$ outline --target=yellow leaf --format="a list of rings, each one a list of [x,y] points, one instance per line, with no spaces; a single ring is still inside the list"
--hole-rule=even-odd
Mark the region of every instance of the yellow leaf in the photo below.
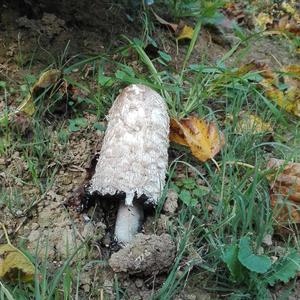
[[[43,73],[42,73],[38,80],[30,90],[30,91],[25,100],[18,106],[16,110],[3,117],[1,115],[0,118],[0,124],[6,119],[4,118],[12,119],[10,118],[19,112],[23,112],[30,116],[32,116],[35,112],[36,107],[35,109],[34,101],[35,97],[37,97],[39,92],[47,88],[52,85],[56,84],[60,78],[62,74],[60,70],[55,69],[51,69],[47,71]]]
[[[271,124],[263,121],[261,118],[256,115],[245,112],[241,112],[243,113],[240,113],[237,125],[236,130],[238,133],[242,133],[249,132],[254,133],[273,132],[273,130]]]
[[[192,39],[193,34],[194,30],[193,28],[187,25],[184,25],[183,28],[182,28],[177,36],[177,40],[188,39]]]
[[[31,89],[29,94],[27,97],[20,105],[17,109],[18,113],[20,111],[24,112],[30,116],[34,114],[35,110],[34,99],[37,95],[38,92],[50,86],[50,85],[54,85],[59,79],[61,76],[61,71],[56,69],[50,69],[42,74],[39,79],[34,85]]]
[[[290,3],[284,2],[282,4],[282,8],[287,12],[292,15],[294,15],[296,12],[296,8],[289,4]]]
[[[27,282],[33,280],[35,271],[35,267],[25,255],[19,250],[10,244],[4,244],[0,246],[0,278],[2,278],[14,281],[20,278],[22,281]]]
[[[260,83],[265,89],[266,95],[272,100],[279,106],[287,111],[292,113],[300,118],[300,66],[297,65],[285,66],[281,71],[284,75],[283,76],[283,80],[287,87],[286,91],[282,91],[277,88],[274,84],[274,80],[266,79],[262,80]]]
[[[263,30],[265,30],[268,24],[272,24],[273,22],[273,18],[267,14],[265,13],[259,13],[259,15],[255,18],[255,22],[257,26]]]
[[[61,76],[61,71],[56,69],[51,69],[41,74],[40,78],[38,80],[31,89],[30,93],[27,97],[20,105],[17,109],[18,112],[24,112],[30,116],[34,114],[35,110],[34,99],[39,91],[44,89],[50,86],[50,85],[54,85],[59,79]]]
[[[27,114],[28,116],[32,116],[34,114],[35,110],[35,106],[33,102],[32,96],[30,95],[28,95],[26,99],[21,103],[17,109],[17,112],[23,112]]]
[[[58,81],[61,76],[61,71],[56,69],[51,69],[43,73],[42,74],[39,79],[34,85],[32,89],[32,94],[33,94],[39,89],[44,89],[54,84]]]
[[[172,119],[171,121],[170,140],[179,144],[187,146],[191,149],[193,155],[199,160],[204,162],[208,160],[213,158],[221,149],[224,144],[224,138],[223,134],[218,132],[217,126],[213,123],[207,123],[203,120],[199,119],[195,116],[189,116],[191,117],[180,120]]]

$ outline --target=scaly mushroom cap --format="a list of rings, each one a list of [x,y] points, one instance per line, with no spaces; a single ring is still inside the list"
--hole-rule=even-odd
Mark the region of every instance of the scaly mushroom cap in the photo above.
[[[130,85],[122,91],[113,104],[109,112],[108,119],[108,125],[94,175],[91,181],[90,192],[98,191],[101,195],[109,194],[113,195],[119,192],[126,192],[126,205],[131,205],[135,195],[139,197],[144,194],[148,198],[147,203],[156,204],[161,195],[165,182],[165,176],[168,160],[168,155],[167,151],[169,142],[168,138],[169,130],[169,118],[165,101],[159,94],[148,87],[143,85]]]

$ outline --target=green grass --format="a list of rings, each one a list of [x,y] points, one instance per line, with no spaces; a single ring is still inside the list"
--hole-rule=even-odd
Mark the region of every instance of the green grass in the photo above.
[[[292,116],[287,114],[265,97],[262,90],[258,88],[255,79],[258,74],[254,73],[236,76],[236,69],[225,67],[224,63],[244,41],[235,46],[213,66],[201,61],[196,66],[189,63],[204,17],[198,19],[194,35],[179,73],[175,74],[167,61],[151,60],[144,50],[144,41],[125,39],[126,45],[116,51],[119,57],[118,61],[113,61],[108,54],[85,58],[71,65],[64,65],[65,52],[58,64],[64,72],[65,80],[78,88],[86,91],[88,95],[81,104],[84,109],[71,107],[72,114],[66,118],[56,119],[50,125],[45,116],[52,106],[43,106],[47,99],[45,94],[36,100],[39,108],[32,121],[30,138],[7,125],[1,127],[0,156],[8,159],[17,151],[27,165],[26,174],[16,174],[5,171],[8,178],[36,188],[40,194],[28,201],[22,201],[22,190],[12,184],[9,188],[0,187],[0,204],[8,207],[12,217],[17,217],[17,212],[28,213],[41,195],[50,189],[60,167],[48,168],[51,163],[59,160],[59,154],[53,148],[57,138],[64,148],[68,147],[68,142],[71,135],[84,127],[82,110],[93,112],[99,121],[103,119],[119,89],[130,83],[143,83],[159,91],[166,99],[171,117],[181,118],[196,112],[200,117],[215,121],[224,133],[226,142],[220,154],[216,157],[220,170],[211,162],[202,163],[196,160],[186,148],[170,145],[176,156],[170,164],[166,189],[175,189],[179,195],[180,206],[177,215],[171,218],[169,231],[177,245],[177,256],[161,288],[153,294],[153,299],[171,299],[184,288],[187,292],[199,289],[231,299],[270,299],[270,277],[280,278],[279,264],[274,264],[265,272],[256,272],[252,266],[233,256],[228,261],[224,258],[233,245],[237,251],[246,251],[239,242],[249,239],[252,256],[256,258],[278,256],[275,245],[268,246],[263,243],[264,236],[274,233],[277,222],[273,211],[270,207],[269,185],[267,179],[266,163],[271,156],[289,161],[299,161],[298,147],[300,138],[300,123]],[[48,269],[50,262],[37,260],[37,254],[31,253],[31,258],[39,270],[32,284],[0,282],[0,299],[75,299],[79,297],[80,273],[84,265],[74,263],[76,256],[76,250],[64,263],[62,267],[51,273]],[[248,132],[240,134],[237,129],[238,113],[243,110],[255,114],[274,125],[274,139],[270,141],[267,134]],[[292,250],[299,250],[297,231],[294,236],[281,236],[278,242],[285,250],[278,261],[288,261],[292,256],[297,266],[299,258]],[[72,78],[71,70],[84,67],[87,63],[92,64],[94,87],[87,80],[82,82]],[[127,299],[126,291],[116,275],[114,279],[114,290],[116,299]],[[141,73],[128,64],[132,50],[138,55],[138,63],[147,70]],[[157,208],[157,219],[165,199],[165,194]],[[149,29],[144,36],[144,40],[152,33]],[[227,116],[232,116],[232,121],[225,121]],[[288,271],[293,275],[293,265]],[[291,138],[286,136],[287,131],[291,133]],[[107,66],[113,71],[105,72]],[[57,136],[53,135],[53,130],[57,131]],[[295,229],[292,223],[289,228]]]

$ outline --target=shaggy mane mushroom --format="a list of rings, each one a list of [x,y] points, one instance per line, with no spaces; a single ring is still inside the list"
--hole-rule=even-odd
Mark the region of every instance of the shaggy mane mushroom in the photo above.
[[[168,150],[169,118],[165,101],[157,92],[144,85],[130,85],[117,97],[109,112],[108,119],[108,124],[94,175],[91,180],[90,193],[97,192],[103,195],[116,195],[122,193],[126,194],[125,200],[121,202],[118,210],[115,231],[115,238],[122,245],[128,244],[138,231],[143,220],[143,204],[155,206],[161,195],[165,182],[165,177],[168,161]]]

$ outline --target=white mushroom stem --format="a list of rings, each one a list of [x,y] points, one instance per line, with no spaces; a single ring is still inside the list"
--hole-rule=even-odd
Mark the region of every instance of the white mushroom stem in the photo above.
[[[123,246],[129,244],[132,240],[134,236],[139,230],[141,226],[144,216],[143,209],[141,205],[126,205],[125,203],[121,203],[118,210],[116,223],[115,228],[115,237],[119,244]]]

